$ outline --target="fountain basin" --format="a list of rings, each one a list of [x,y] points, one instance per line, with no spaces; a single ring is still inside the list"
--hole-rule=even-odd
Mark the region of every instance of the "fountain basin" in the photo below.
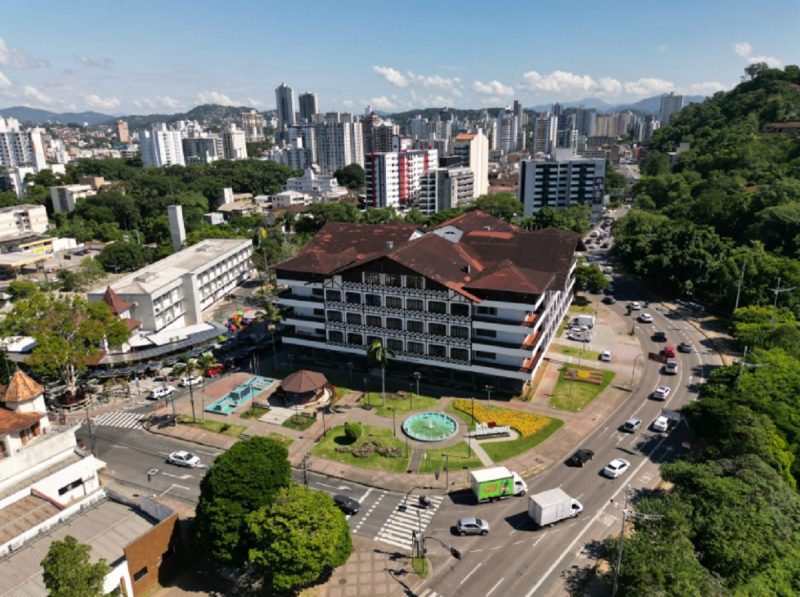
[[[420,441],[425,441],[429,442],[446,440],[454,436],[458,430],[458,423],[453,417],[447,414],[439,412],[424,412],[410,416],[403,422],[402,427],[403,431],[411,438]]]

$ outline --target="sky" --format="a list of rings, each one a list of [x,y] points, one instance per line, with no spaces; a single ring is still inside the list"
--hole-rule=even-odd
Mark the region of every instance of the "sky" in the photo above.
[[[429,107],[483,108],[509,105],[517,98],[525,107],[593,97],[612,103],[633,101],[667,92],[707,95],[736,85],[748,64],[761,61],[777,67],[800,63],[800,0],[687,0],[548,1],[406,0],[402,2],[339,0],[272,1],[208,0],[137,0],[131,3],[102,0],[3,0],[0,10],[0,106],[25,105],[59,112],[91,110],[112,114],[175,113],[203,103],[246,105],[263,110],[275,108],[275,88],[284,81],[298,93],[316,91],[321,111],[361,111],[368,105],[387,112]]]

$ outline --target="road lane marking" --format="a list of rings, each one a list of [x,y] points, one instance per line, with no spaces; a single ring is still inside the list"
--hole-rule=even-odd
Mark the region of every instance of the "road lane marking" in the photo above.
[[[477,570],[482,564],[483,563],[479,563],[460,581],[459,586],[463,585],[470,577],[473,573],[477,571]]]
[[[519,540],[517,541],[512,543],[512,545],[517,545],[524,542],[524,540]]]
[[[486,597],[489,597],[497,588],[504,580],[504,576],[486,593]]]
[[[340,490],[350,490],[351,488],[350,486],[344,485],[335,486],[331,485],[321,482],[317,482],[317,485],[327,487],[331,489],[339,491]]]
[[[373,487],[369,487],[365,493],[363,494],[361,498],[357,500],[358,502],[363,504],[367,496],[372,492],[374,488]]]

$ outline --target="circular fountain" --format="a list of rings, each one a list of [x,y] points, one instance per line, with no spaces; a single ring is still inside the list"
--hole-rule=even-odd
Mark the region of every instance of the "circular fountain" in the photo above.
[[[403,431],[411,438],[420,441],[432,442],[445,440],[454,436],[458,429],[458,423],[452,416],[439,412],[424,412],[410,416],[403,422],[402,427]]]

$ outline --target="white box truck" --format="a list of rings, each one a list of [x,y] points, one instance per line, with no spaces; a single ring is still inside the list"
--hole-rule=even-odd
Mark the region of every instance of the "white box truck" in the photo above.
[[[472,471],[470,475],[472,491],[479,503],[487,501],[500,499],[511,496],[521,496],[527,492],[527,483],[515,472],[511,471],[505,467],[494,467],[490,468]]]
[[[571,497],[559,488],[555,488],[530,496],[529,501],[528,513],[538,527],[543,527],[560,521],[569,518],[578,516],[583,510],[583,505],[577,500]]]

